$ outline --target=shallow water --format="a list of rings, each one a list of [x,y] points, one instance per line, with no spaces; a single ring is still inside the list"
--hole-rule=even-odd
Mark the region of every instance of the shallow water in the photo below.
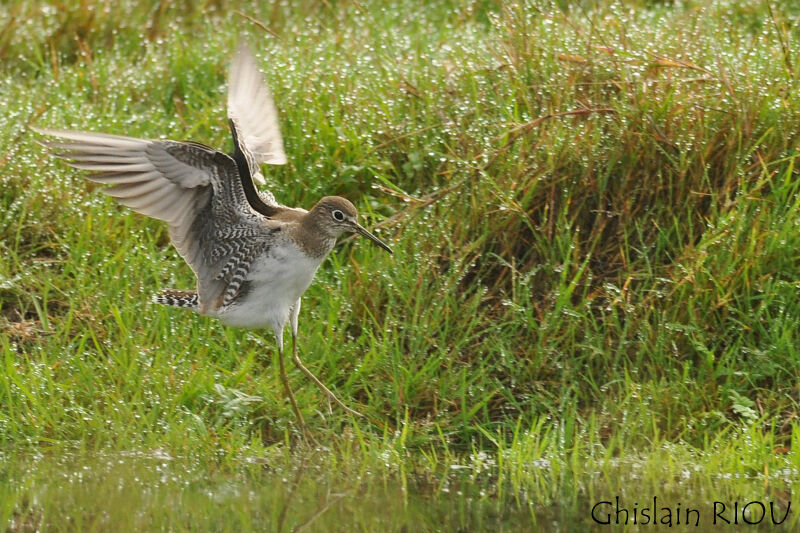
[[[784,519],[779,527],[790,531],[797,525],[796,512],[780,490],[761,500],[767,515],[759,519],[762,507],[753,503],[744,516],[740,508],[754,499],[720,498],[702,490],[688,493],[679,485],[659,490],[647,485],[614,491],[587,476],[583,489],[564,496],[562,503],[544,505],[506,489],[499,497],[492,476],[477,478],[458,468],[450,468],[444,477],[358,470],[342,465],[342,471],[333,472],[322,451],[299,458],[288,454],[247,460],[235,468],[221,468],[157,451],[153,452],[0,454],[0,523],[9,532],[36,531],[491,531],[593,531],[651,526],[654,514],[660,526],[646,530],[690,531],[734,528],[734,519],[749,530],[776,530],[773,521]],[[628,516],[628,526],[614,524]],[[739,515],[733,517],[734,503]]]
[[[211,531],[397,531],[470,530],[517,531],[527,529],[533,518],[526,508],[480,497],[477,488],[455,483],[445,492],[424,481],[364,473],[349,480],[321,470],[313,462],[296,460],[278,467],[253,461],[236,470],[207,468],[189,460],[173,458],[157,452],[148,454],[128,453],[85,455],[6,457],[0,468],[0,525],[5,523],[10,531],[206,530]]]

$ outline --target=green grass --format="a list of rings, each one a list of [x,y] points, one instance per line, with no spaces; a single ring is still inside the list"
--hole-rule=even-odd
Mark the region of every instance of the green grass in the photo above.
[[[191,140],[230,150],[224,105],[227,64],[240,34],[253,45],[279,106],[289,165],[265,169],[269,187],[283,204],[309,206],[326,193],[347,196],[396,251],[392,257],[361,239],[338,246],[306,294],[300,320],[301,351],[308,364],[344,401],[368,415],[369,421],[355,421],[333,408],[298,371],[289,376],[317,444],[333,451],[319,461],[333,471],[384,471],[395,480],[430,478],[439,495],[454,466],[464,466],[489,495],[544,516],[544,509],[613,494],[690,493],[777,498],[796,484],[800,361],[800,187],[796,162],[800,141],[800,8],[780,3],[534,2],[503,6],[492,2],[308,2],[303,9],[265,2],[236,9],[222,1],[205,4],[70,2],[6,2],[0,9],[0,147],[0,446],[23,453],[67,449],[84,453],[157,449],[235,472],[246,458],[289,449],[300,440],[277,374],[271,333],[230,330],[212,320],[149,304],[151,294],[165,287],[191,288],[194,276],[170,246],[164,226],[119,207],[37,145],[28,125]],[[0,521],[20,507],[21,490],[1,509]]]

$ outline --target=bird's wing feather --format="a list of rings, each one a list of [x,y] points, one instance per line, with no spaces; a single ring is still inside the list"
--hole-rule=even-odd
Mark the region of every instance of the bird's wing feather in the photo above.
[[[263,183],[258,164],[262,163],[278,165],[286,164],[287,160],[279,127],[277,110],[265,82],[258,69],[255,59],[247,47],[242,45],[238,50],[232,63],[229,78],[228,101],[228,114],[236,141],[245,156],[253,178]]]
[[[86,177],[90,180],[110,185],[103,191],[137,212],[168,222],[172,243],[197,275],[200,312],[205,314],[221,306],[228,286],[242,274],[242,263],[273,240],[278,223],[265,220],[252,210],[246,199],[236,164],[229,156],[198,143],[161,140],[146,140],[106,134],[52,130],[35,130],[40,133],[66,140],[41,142],[56,156],[68,160],[72,167],[97,172]]]
[[[248,202],[252,209],[269,218],[274,218],[287,209],[286,207],[278,204],[271,192],[267,191],[263,192],[257,190],[254,183],[254,177],[259,177],[261,174],[253,174],[252,170],[250,154],[239,141],[236,128],[232,120],[229,120],[230,129],[234,143],[234,151],[232,156],[238,168],[242,186]]]

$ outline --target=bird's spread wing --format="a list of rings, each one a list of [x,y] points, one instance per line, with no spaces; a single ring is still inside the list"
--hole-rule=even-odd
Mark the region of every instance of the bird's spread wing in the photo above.
[[[206,314],[232,298],[229,289],[236,291],[246,273],[241,267],[264,246],[268,246],[279,226],[256,215],[248,204],[236,164],[231,157],[198,143],[163,140],[145,140],[106,134],[51,130],[35,130],[40,133],[64,140],[42,142],[56,156],[68,160],[72,167],[96,172],[86,177],[91,180],[109,185],[104,192],[135,211],[168,222],[172,243],[197,275],[200,312]]]
[[[263,179],[259,173],[253,174],[253,166],[251,154],[243,146],[238,139],[237,130],[232,120],[228,120],[234,143],[234,151],[232,156],[237,165],[242,185],[246,198],[252,209],[269,218],[274,218],[288,208],[278,204],[272,193],[268,191],[262,192],[257,190],[253,181],[257,176],[263,183]]]
[[[263,78],[260,73],[253,55],[246,46],[242,45],[238,50],[232,63],[229,76],[228,103],[228,116],[235,131],[236,141],[246,158],[253,178],[263,183],[263,179],[260,174],[258,165],[262,163],[279,165],[286,164],[287,160],[284,150],[282,137],[279,128],[277,111],[270,93]]]
[[[253,182],[266,183],[260,171],[260,163],[277,164],[285,164],[287,161],[279,128],[277,111],[269,91],[252,54],[245,45],[241,45],[232,62],[229,76],[228,107],[229,125],[233,139],[234,151],[232,155],[238,166],[247,199],[253,209],[266,216],[272,218],[286,208],[280,205],[270,191],[258,191]]]

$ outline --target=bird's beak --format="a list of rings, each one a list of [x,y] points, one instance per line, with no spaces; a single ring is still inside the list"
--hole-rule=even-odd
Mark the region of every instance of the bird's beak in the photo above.
[[[354,222],[354,231],[359,234],[369,239],[382,248],[390,253],[393,253],[392,249],[388,245],[382,241],[359,224]]]

